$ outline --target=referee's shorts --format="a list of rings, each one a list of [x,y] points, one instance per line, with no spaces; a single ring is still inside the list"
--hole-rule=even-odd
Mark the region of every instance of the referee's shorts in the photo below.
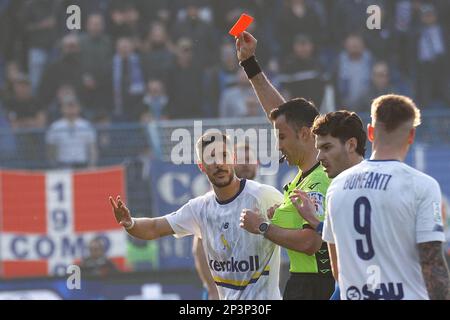
[[[292,273],[291,271],[288,281],[287,281],[283,297],[284,300],[329,300],[335,289],[335,281],[331,273],[326,275],[314,273]]]

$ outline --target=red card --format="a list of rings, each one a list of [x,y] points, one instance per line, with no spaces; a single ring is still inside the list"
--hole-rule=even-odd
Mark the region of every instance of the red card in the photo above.
[[[238,36],[248,28],[252,22],[253,22],[254,18],[246,14],[242,14],[234,26],[230,29],[229,34],[236,37]]]

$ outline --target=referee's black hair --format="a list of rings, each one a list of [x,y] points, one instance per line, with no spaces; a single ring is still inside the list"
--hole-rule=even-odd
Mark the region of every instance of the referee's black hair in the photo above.
[[[293,128],[297,130],[303,127],[311,128],[314,122],[315,118],[319,116],[319,112],[314,103],[303,98],[296,98],[284,103],[277,108],[273,109],[270,114],[269,117],[273,122],[279,117],[283,115],[285,116],[286,120]]]

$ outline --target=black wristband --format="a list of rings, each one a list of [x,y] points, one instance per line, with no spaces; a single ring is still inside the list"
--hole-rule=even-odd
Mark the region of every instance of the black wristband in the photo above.
[[[258,74],[262,72],[262,70],[257,61],[255,56],[254,55],[249,58],[245,60],[240,62],[241,68],[242,66],[244,70],[248,78],[248,79],[252,79],[254,77]]]

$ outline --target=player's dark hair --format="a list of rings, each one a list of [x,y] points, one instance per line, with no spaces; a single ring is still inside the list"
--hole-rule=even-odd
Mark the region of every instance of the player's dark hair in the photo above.
[[[316,135],[324,136],[329,135],[335,138],[338,138],[342,144],[354,137],[357,141],[356,153],[364,157],[366,149],[366,133],[364,130],[363,123],[360,117],[354,112],[343,110],[339,111],[331,112],[320,116],[315,120],[311,131]]]
[[[315,119],[319,114],[319,112],[313,103],[303,98],[296,98],[287,102],[272,110],[269,117],[273,122],[279,117],[283,115],[285,116],[287,123],[291,125],[293,129],[297,130],[303,127],[311,128]]]

